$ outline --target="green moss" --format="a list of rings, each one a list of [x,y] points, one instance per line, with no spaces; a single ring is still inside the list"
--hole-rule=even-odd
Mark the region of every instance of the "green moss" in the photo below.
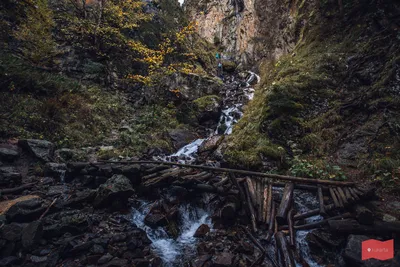
[[[213,95],[206,95],[208,96],[201,97],[193,101],[193,102],[198,110],[201,111],[213,110],[216,105],[218,105],[221,100],[219,96]]]

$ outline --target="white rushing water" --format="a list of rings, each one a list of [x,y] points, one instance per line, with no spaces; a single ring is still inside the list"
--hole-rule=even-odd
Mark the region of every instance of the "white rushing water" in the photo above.
[[[152,248],[157,255],[160,256],[163,261],[163,266],[168,267],[179,266],[183,264],[183,255],[186,259],[190,258],[190,255],[194,255],[197,242],[197,239],[193,235],[200,225],[206,224],[211,228],[212,226],[209,212],[203,209],[192,206],[188,204],[180,206],[179,210],[180,220],[180,231],[179,236],[175,239],[170,237],[166,231],[161,227],[153,229],[145,225],[144,220],[153,203],[142,201],[140,207],[133,210],[132,220],[137,226],[145,231],[152,242]]]
[[[233,127],[239,120],[243,115],[242,108],[246,102],[253,99],[255,90],[252,86],[260,82],[260,77],[255,73],[248,70],[248,76],[244,83],[244,86],[240,86],[237,90],[228,91],[225,98],[234,97],[236,100],[224,106],[222,110],[218,125],[214,132],[207,138],[197,139],[192,142],[181,148],[175,153],[170,155],[164,156],[156,156],[154,159],[156,160],[171,161],[176,161],[180,163],[193,163],[196,159],[196,155],[199,148],[206,140],[217,134],[222,135],[229,135],[233,132]],[[239,93],[242,93],[242,96],[236,97],[233,96]]]

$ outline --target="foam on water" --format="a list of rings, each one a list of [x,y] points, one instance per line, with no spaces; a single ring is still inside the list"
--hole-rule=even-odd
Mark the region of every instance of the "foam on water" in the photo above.
[[[194,255],[197,239],[192,236],[201,224],[206,224],[212,227],[212,226],[209,212],[203,209],[189,205],[189,204],[180,206],[179,210],[181,226],[180,227],[180,235],[175,239],[171,238],[165,230],[161,227],[153,229],[144,224],[144,220],[152,205],[152,203],[142,201],[140,207],[133,210],[132,220],[137,226],[145,231],[152,242],[152,248],[157,255],[161,257],[165,266],[167,267],[178,266],[184,255],[187,259],[189,255]]]

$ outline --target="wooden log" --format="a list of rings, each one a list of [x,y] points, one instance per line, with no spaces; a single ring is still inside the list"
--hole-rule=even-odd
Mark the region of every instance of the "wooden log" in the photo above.
[[[268,225],[269,225],[271,221],[272,208],[273,200],[273,196],[272,185],[270,182],[268,185],[268,192],[267,207],[267,211],[265,220],[267,224]]]
[[[227,182],[228,184],[229,179],[228,175],[227,177],[225,177],[220,181],[216,183],[214,183],[214,186],[217,187],[225,185]]]
[[[267,209],[270,208],[268,205],[268,184],[265,188],[264,186],[263,195],[263,203],[262,207],[263,207],[262,215],[262,219],[263,223],[269,224],[268,223],[267,219],[267,215],[270,211]]]
[[[212,177],[213,175],[211,173],[207,172],[199,172],[201,173],[187,175],[185,176],[180,177],[181,179],[194,180],[199,180],[199,181],[207,179]]]
[[[332,188],[334,192],[339,203],[339,208],[344,208],[344,203],[343,203],[341,198],[339,194],[337,189],[336,188]]]
[[[308,224],[294,226],[294,229],[297,230],[309,230],[321,227],[321,226],[326,225],[329,221],[334,220],[338,220],[350,218],[353,216],[349,213],[344,213],[344,214],[336,216],[329,218],[316,222]],[[281,230],[287,230],[289,229],[288,226],[282,226],[278,229]]]
[[[236,190],[230,190],[228,191],[223,189],[225,188],[221,187],[215,187],[211,185],[203,184],[180,184],[178,185],[194,191],[197,191],[211,193],[222,195],[238,195],[239,192]]]
[[[233,185],[234,184],[236,186],[239,192],[239,196],[241,201],[241,203],[246,203],[246,197],[244,192],[242,188],[239,184],[234,174],[233,173],[229,173],[228,175]]]
[[[144,171],[144,173],[148,175],[151,174],[156,173],[163,170],[171,168],[169,166],[163,165],[158,165],[156,166],[155,166],[151,168]]]
[[[255,216],[254,207],[253,207],[249,188],[248,183],[244,183],[245,190],[247,203],[248,208],[251,222],[252,224],[252,229],[255,234],[257,231],[256,217]]]
[[[295,182],[294,187],[295,189],[304,190],[306,191],[317,192],[318,188],[319,187],[315,185],[303,184],[296,184]],[[273,187],[285,187],[286,183],[280,182],[274,182],[272,183]],[[323,191],[325,192],[329,192],[329,187],[324,185],[321,185]]]
[[[124,164],[158,164],[176,166],[191,168],[195,168],[219,172],[237,173],[250,176],[254,176],[273,179],[288,181],[307,184],[320,184],[327,185],[344,186],[348,185],[349,186],[354,185],[354,182],[334,181],[330,180],[326,180],[306,178],[273,174],[257,172],[243,170],[224,168],[219,168],[215,167],[198,165],[177,163],[170,162],[156,161],[108,161],[100,161],[93,164],[97,164],[95,165],[107,163]]]
[[[257,204],[257,200],[255,191],[254,184],[252,180],[253,179],[247,178],[246,179],[247,187],[249,191],[251,202],[253,206],[253,207]]]
[[[355,200],[352,196],[348,187],[344,187],[343,189],[345,193],[346,197],[350,203],[351,202],[355,201]]]
[[[390,236],[393,235],[400,235],[400,222],[389,222],[375,221],[373,225],[363,225],[353,219],[353,220],[330,221],[328,224],[331,231],[342,234],[364,234],[371,235],[369,234],[386,235]]]
[[[263,192],[264,184],[265,180],[257,180],[257,189],[256,194],[257,198],[257,202],[258,216],[257,214],[258,220],[259,222],[263,222]]]
[[[361,224],[368,225],[372,225],[374,222],[374,217],[373,213],[369,209],[364,206],[360,205],[356,205],[353,207],[354,213],[355,211],[357,221]]]
[[[355,192],[353,188],[348,188],[352,196],[355,200],[356,201],[360,200],[360,198]]]
[[[153,173],[150,174],[142,177],[142,180],[148,180],[154,178],[155,178],[162,175],[166,173],[171,173],[175,171],[180,170],[180,168],[169,168],[167,169],[166,169]]]
[[[341,187],[337,187],[336,190],[337,190],[339,194],[339,198],[340,198],[344,206],[346,206],[348,203],[346,196],[342,188]]]
[[[307,212],[301,214],[297,214],[294,216],[294,220],[296,221],[311,217],[316,215],[320,214],[320,208],[316,209],[314,209]],[[325,211],[329,211],[335,208],[335,205],[333,204],[329,204],[324,207]]]
[[[340,205],[335,193],[333,189],[334,188],[329,188],[329,191],[333,201],[336,208],[340,208]]]
[[[288,213],[292,206],[293,200],[294,183],[288,183],[284,190],[281,202],[279,207],[277,213],[276,219],[278,224],[281,225],[285,224],[287,221],[287,217]]]
[[[290,248],[289,247],[285,236],[284,233],[280,232],[279,232],[275,234],[275,239],[277,243],[278,248],[280,252],[281,258],[281,266],[288,267],[296,267],[293,254]]]
[[[318,195],[320,211],[319,212],[321,216],[325,217],[327,215],[325,209],[323,195],[322,188],[319,184],[318,187]]]
[[[275,217],[276,213],[275,202],[272,201],[271,207],[270,218],[269,218],[270,220],[268,226],[268,231],[266,239],[267,242],[271,242],[270,241],[274,233],[275,229]]]
[[[290,246],[292,249],[296,249],[295,233],[294,224],[294,211],[295,210],[291,209],[288,214],[288,220],[287,218],[289,231],[290,237],[290,243],[289,241]]]

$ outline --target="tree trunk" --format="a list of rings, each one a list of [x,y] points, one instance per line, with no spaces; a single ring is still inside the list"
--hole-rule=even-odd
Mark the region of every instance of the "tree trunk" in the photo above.
[[[287,217],[288,213],[292,206],[293,198],[294,184],[292,183],[288,183],[285,188],[284,190],[282,199],[279,207],[278,210],[276,218],[278,224],[281,225],[285,224],[287,221]]]
[[[250,192],[249,188],[248,183],[244,183],[246,195],[247,200],[247,204],[251,221],[252,225],[253,232],[255,233],[257,232],[257,228],[255,214],[251,199]]]
[[[295,210],[291,209],[288,214],[288,224],[290,236],[290,241],[289,243],[291,248],[296,249],[295,233],[294,226],[294,211]]]
[[[281,232],[279,232],[275,234],[275,236],[276,242],[280,252],[281,258],[281,262],[282,266],[289,267],[296,267],[292,251],[291,250],[288,246],[288,244],[285,235]]]
[[[324,204],[322,188],[319,184],[318,186],[318,195],[320,211],[320,215],[324,217],[326,216],[326,213]]]

